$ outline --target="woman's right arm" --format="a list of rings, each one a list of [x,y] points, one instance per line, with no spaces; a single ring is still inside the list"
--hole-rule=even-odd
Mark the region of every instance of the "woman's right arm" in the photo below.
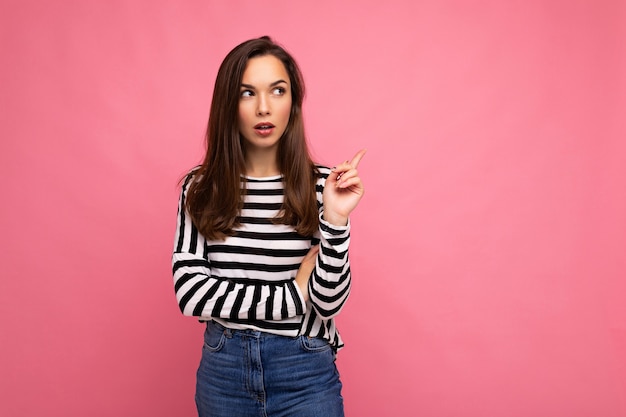
[[[177,300],[182,313],[188,316],[197,316],[205,318],[216,318],[236,320],[279,320],[305,314],[305,300],[294,279],[279,283],[239,282],[212,275],[210,262],[207,253],[207,243],[194,225],[185,208],[185,197],[192,180],[191,174],[185,179],[179,200],[177,224],[172,261],[174,284]]]

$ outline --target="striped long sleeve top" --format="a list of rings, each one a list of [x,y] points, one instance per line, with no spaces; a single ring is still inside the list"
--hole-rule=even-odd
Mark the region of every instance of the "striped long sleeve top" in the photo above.
[[[325,338],[335,350],[344,347],[333,318],[340,312],[350,292],[351,276],[348,255],[350,236],[350,225],[342,227],[332,225],[322,219],[323,210],[322,195],[324,184],[330,172],[329,168],[318,166],[320,175],[315,186],[320,217],[319,229],[314,236],[300,236],[292,226],[271,223],[281,209],[283,198],[282,176],[259,178],[245,177],[246,191],[240,217],[240,226],[234,229],[234,234],[221,241],[206,240],[198,231],[185,210],[186,193],[193,179],[193,172],[186,177],[180,196],[172,262],[175,294],[183,315],[196,316],[202,321],[214,320],[227,327],[235,329],[253,329],[286,336],[304,335]],[[305,302],[295,280],[301,262],[311,246],[319,243],[320,247],[315,268],[309,281],[309,302]]]

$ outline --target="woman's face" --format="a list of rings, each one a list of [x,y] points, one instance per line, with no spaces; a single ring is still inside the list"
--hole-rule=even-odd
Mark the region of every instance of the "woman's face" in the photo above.
[[[243,74],[240,90],[238,118],[240,132],[245,139],[245,147],[252,148],[277,149],[277,145],[289,122],[292,102],[291,87],[288,74],[282,62],[272,54],[249,59]]]

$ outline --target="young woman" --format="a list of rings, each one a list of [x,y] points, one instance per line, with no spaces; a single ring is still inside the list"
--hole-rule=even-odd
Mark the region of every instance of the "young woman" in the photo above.
[[[302,108],[304,86],[300,70],[291,55],[267,36],[239,44],[226,56],[217,75],[206,136],[206,154],[202,165],[191,171],[184,180],[180,200],[173,258],[173,272],[176,295],[182,313],[206,322],[202,359],[197,373],[196,402],[200,416],[270,416],[343,416],[341,384],[334,360],[336,351],[344,345],[333,322],[350,293],[351,278],[348,252],[350,237],[349,215],[361,199],[364,189],[356,169],[365,151],[358,152],[351,161],[345,161],[330,169],[313,164],[308,151],[303,126]]]

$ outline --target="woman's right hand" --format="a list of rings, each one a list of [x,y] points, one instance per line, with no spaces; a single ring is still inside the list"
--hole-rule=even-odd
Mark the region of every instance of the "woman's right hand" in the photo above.
[[[311,247],[309,251],[302,261],[299,269],[296,276],[295,280],[306,302],[310,301],[309,300],[308,283],[312,273],[315,268],[317,255],[319,251],[319,244]]]

